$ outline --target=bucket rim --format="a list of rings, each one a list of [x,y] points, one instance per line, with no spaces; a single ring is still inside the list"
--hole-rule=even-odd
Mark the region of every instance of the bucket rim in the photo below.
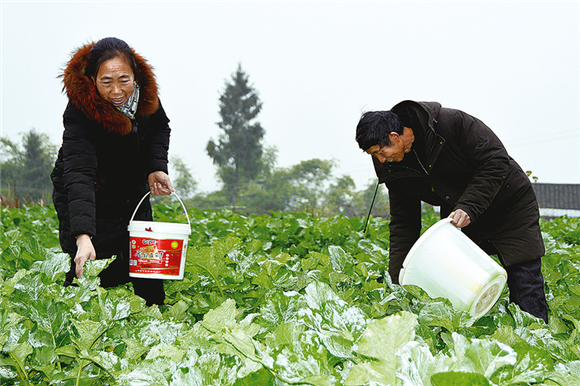
[[[142,227],[147,226],[155,227],[157,228],[154,232],[150,233],[153,237],[157,234],[161,234],[178,233],[184,235],[191,235],[191,228],[189,224],[183,223],[177,223],[159,222],[149,221],[131,220],[126,229],[130,232],[130,236],[133,237],[132,233],[144,233],[145,231]],[[160,226],[162,227],[173,228],[171,229],[166,229],[158,230]]]
[[[479,318],[485,315],[496,305],[504,290],[507,283],[507,274],[505,271],[499,273],[488,281],[486,285],[480,292],[473,300],[469,307],[468,312],[475,318]],[[478,312],[475,311],[480,300],[487,290],[491,289],[495,284],[499,285],[499,291],[495,293],[492,299],[487,306]]]

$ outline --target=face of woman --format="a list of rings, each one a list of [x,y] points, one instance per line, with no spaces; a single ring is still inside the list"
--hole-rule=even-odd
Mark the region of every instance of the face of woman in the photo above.
[[[102,63],[94,81],[100,96],[111,103],[116,106],[120,106],[127,102],[127,101],[132,94],[134,89],[134,74],[129,64],[122,57],[115,57]]]

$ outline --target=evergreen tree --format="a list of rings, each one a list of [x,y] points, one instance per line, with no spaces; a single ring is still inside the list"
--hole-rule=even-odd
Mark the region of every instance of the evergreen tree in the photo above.
[[[249,83],[249,76],[242,70],[241,65],[238,65],[237,71],[232,75],[230,81],[226,83],[225,89],[219,100],[221,121],[217,124],[222,131],[216,144],[212,138],[208,143],[206,149],[218,169],[218,175],[224,185],[224,190],[232,199],[232,204],[235,209],[240,187],[253,181],[267,168],[267,164],[263,159],[263,147],[261,141],[264,135],[264,131],[260,123],[255,120],[261,109],[262,104],[255,89]]]

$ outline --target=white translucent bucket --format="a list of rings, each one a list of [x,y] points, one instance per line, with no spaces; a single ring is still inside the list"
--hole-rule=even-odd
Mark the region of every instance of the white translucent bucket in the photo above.
[[[421,288],[432,298],[443,297],[449,299],[453,306],[458,309],[469,312],[472,316],[477,318],[487,313],[494,305],[501,295],[507,280],[507,272],[460,230],[451,223],[451,219],[447,218],[439,221],[427,230],[417,241],[410,250],[403,263],[403,267],[399,275],[399,281],[401,285],[415,285]]]
[[[186,208],[180,198],[174,193],[184,209],[188,224],[133,220],[140,205],[147,196],[149,191],[141,200],[137,206],[129,223],[128,228],[130,236],[129,276],[137,278],[162,279],[174,279],[179,280],[183,279],[186,259],[188,239],[191,232],[189,219]]]

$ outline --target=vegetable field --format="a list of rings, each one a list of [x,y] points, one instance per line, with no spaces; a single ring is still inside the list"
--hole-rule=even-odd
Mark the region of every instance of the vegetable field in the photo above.
[[[130,284],[106,290],[98,286],[98,273],[108,261],[90,262],[78,287],[61,287],[70,260],[58,247],[58,223],[53,207],[34,206],[23,209],[1,208],[2,233],[0,263],[0,385],[187,385],[246,386],[265,385],[434,385],[580,385],[580,220],[565,217],[542,223],[547,252],[543,261],[550,312],[549,326],[509,303],[507,289],[488,315],[473,321],[467,313],[455,311],[445,299],[431,299],[417,287],[403,288],[381,279],[388,262],[388,221],[378,218],[372,219],[363,237],[363,218],[314,218],[307,214],[273,213],[269,216],[242,217],[227,210],[221,212],[189,210],[192,226],[185,277],[182,281],[166,281],[167,305],[148,307],[134,295]],[[185,221],[181,206],[157,204],[154,211],[158,221]],[[424,228],[437,221],[434,212],[424,215]]]

